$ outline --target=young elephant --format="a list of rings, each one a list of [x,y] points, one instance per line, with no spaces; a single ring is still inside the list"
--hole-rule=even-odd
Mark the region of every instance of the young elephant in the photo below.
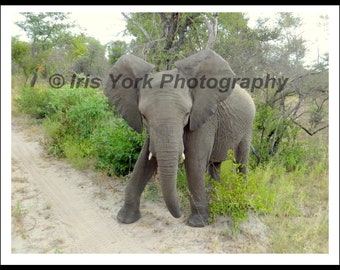
[[[210,49],[202,51],[175,63],[176,69],[150,74],[154,66],[133,55],[123,55],[113,66],[105,91],[106,96],[116,107],[118,111],[131,127],[140,132],[146,126],[148,135],[135,166],[125,192],[125,201],[117,216],[118,220],[123,223],[133,223],[141,217],[140,208],[140,201],[141,195],[146,185],[157,169],[164,200],[169,211],[176,219],[182,215],[177,195],[176,185],[179,160],[184,160],[190,194],[191,214],[188,220],[188,225],[195,227],[202,227],[208,224],[209,215],[204,173],[208,171],[215,179],[219,177],[218,169],[222,161],[226,160],[228,149],[233,149],[237,163],[243,164],[241,171],[247,173],[247,167],[255,108],[253,101],[249,94],[237,85],[231,85],[230,80],[234,75],[228,63],[220,56]]]

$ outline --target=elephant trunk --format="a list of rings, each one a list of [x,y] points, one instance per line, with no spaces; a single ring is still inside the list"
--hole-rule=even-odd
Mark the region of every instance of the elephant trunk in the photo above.
[[[178,162],[179,156],[177,151],[173,153],[169,153],[169,151],[164,152],[157,152],[158,171],[160,180],[161,188],[164,200],[167,207],[172,216],[178,219],[182,214],[180,209],[179,202],[177,194],[177,187],[176,189],[177,181]]]

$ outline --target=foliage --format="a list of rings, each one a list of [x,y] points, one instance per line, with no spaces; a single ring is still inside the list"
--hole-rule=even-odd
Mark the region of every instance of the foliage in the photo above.
[[[80,102],[70,107],[66,116],[66,120],[68,125],[68,133],[76,135],[82,138],[88,138],[104,118],[105,120],[108,116],[108,104],[107,99],[101,98],[97,95],[92,95],[82,99]]]
[[[258,162],[265,164],[274,158],[275,158],[289,170],[293,170],[299,163],[303,162],[304,152],[303,143],[298,141],[297,139],[299,128],[291,121],[283,117],[277,109],[271,107],[265,103],[258,103],[254,124],[254,129],[252,143],[260,158],[260,161],[253,159],[251,159],[250,167],[255,167]]]
[[[182,204],[184,208],[189,209],[190,209],[190,200],[189,202],[190,195],[190,191],[189,191],[187,182],[186,173],[184,165],[184,163],[181,163],[178,170],[177,175],[177,188],[179,191],[179,197],[181,202],[181,206]]]
[[[212,180],[208,175],[206,179],[209,195],[209,207],[211,214],[211,221],[213,221],[219,216],[230,216],[233,222],[234,228],[238,229],[241,222],[245,220],[250,212],[255,212],[258,216],[262,216],[265,218],[273,216],[280,219],[287,217],[301,219],[303,216],[303,207],[308,207],[309,211],[318,207],[320,201],[327,201],[327,199],[318,198],[318,196],[327,196],[328,185],[327,177],[323,177],[323,174],[327,174],[328,162],[323,155],[327,154],[327,149],[320,148],[319,144],[312,144],[307,151],[303,151],[303,157],[293,170],[287,172],[287,167],[281,160],[288,157],[281,156],[276,159],[272,159],[268,162],[251,169],[246,177],[238,172],[238,164],[233,162],[234,158],[230,150],[229,157],[221,166],[221,181]],[[312,185],[311,181],[316,181]]]
[[[34,66],[30,58],[31,45],[29,43],[22,41],[21,42],[18,38],[12,37],[11,48],[12,71],[12,73],[16,73],[17,71],[15,68],[21,69],[25,76],[26,81],[33,70]]]
[[[121,56],[128,53],[128,45],[126,42],[118,40],[119,41],[113,41],[106,45],[107,49],[109,61],[110,64],[114,64],[119,58]]]
[[[89,139],[83,138],[73,135],[67,135],[61,140],[60,149],[64,156],[75,168],[79,169],[83,169],[94,165],[95,163],[95,152],[96,150]],[[50,148],[51,153],[57,148]]]
[[[43,118],[47,115],[51,113],[51,109],[49,105],[52,94],[51,91],[41,87],[37,88],[33,88],[26,86],[19,88],[18,92],[18,96],[13,100],[18,106],[18,110],[36,119]]]
[[[204,21],[204,13],[134,13],[124,14],[127,22],[127,32],[136,38],[135,39],[132,44],[132,53],[143,58],[147,58],[148,61],[156,65],[155,70],[167,70],[173,67],[173,63],[181,58],[197,51],[203,47],[197,46],[197,41],[204,39],[204,35],[198,38],[198,33],[204,33],[204,29],[200,29],[201,22]],[[203,41],[201,45],[205,44]]]
[[[82,57],[77,57],[72,64],[72,68],[73,72],[78,73],[88,74],[92,76],[99,77],[107,76],[108,72],[109,64],[105,57],[105,50],[106,50],[105,46],[100,44],[100,43],[97,39],[90,37],[83,36],[82,38],[78,38],[75,48],[81,49],[82,54],[80,56]]]
[[[125,176],[131,172],[138,157],[146,135],[144,134],[139,134],[130,128],[124,120],[120,118],[110,119],[104,123],[94,131],[91,137],[91,141],[96,149],[97,151],[97,162],[95,166],[98,169],[105,172],[109,175]]]
[[[44,50],[49,47],[52,47],[55,43],[56,45],[66,32],[69,29],[74,25],[70,23],[65,23],[65,21],[68,17],[69,13],[53,12],[41,12],[37,13],[29,12],[23,12],[21,13],[25,18],[25,20],[21,22],[16,22],[17,26],[18,26],[26,32],[28,38],[33,41],[35,47],[34,49],[34,53],[38,53],[38,50]]]
[[[51,53],[50,49],[57,47],[63,40],[67,40],[69,34],[67,30],[73,27],[73,24],[64,22],[68,17],[68,13],[52,12],[41,12],[37,13],[29,12],[24,12],[20,13],[25,17],[25,20],[21,22],[16,22],[16,25],[26,32],[27,37],[31,40],[31,50],[30,54],[33,67],[34,65],[33,77],[30,83],[31,87],[34,87],[38,77],[38,72],[48,69],[48,64],[47,59]]]
[[[132,52],[156,65],[156,70],[163,70],[172,68],[175,61],[192,54],[208,46],[213,49],[229,62],[234,71],[238,76],[249,77],[260,77],[267,73],[272,74],[283,74],[289,76],[299,68],[296,64],[301,62],[305,51],[303,41],[294,33],[294,29],[299,26],[299,20],[290,13],[279,13],[274,27],[268,27],[268,20],[259,21],[255,29],[249,28],[247,19],[244,13],[225,12],[216,14],[212,13],[134,13],[124,14],[127,24],[127,32],[135,38],[132,44]],[[292,73],[292,61],[296,62]],[[212,34],[215,42],[210,42]],[[216,34],[211,33],[216,30]]]
[[[240,164],[234,163],[234,155],[231,149],[228,153],[228,159],[222,163],[221,170],[221,180],[218,181],[207,177],[207,185],[209,189],[209,201],[210,221],[214,221],[220,215],[224,216],[229,215],[232,219],[235,228],[238,229],[240,223],[246,218],[249,211],[254,211],[261,214],[270,212],[274,202],[274,194],[270,189],[270,187],[264,185],[252,177],[248,177],[238,171]]]
[[[267,48],[264,47],[271,41],[277,39],[279,34],[277,28],[270,29],[261,24],[255,29],[248,28],[247,17],[242,13],[218,13],[218,30],[214,46],[214,50],[227,60],[230,65],[237,76],[253,78],[251,77],[260,77],[266,72],[262,64],[265,62]]]
[[[71,152],[74,157],[74,150],[68,151],[68,147],[74,149],[75,144],[82,145],[79,150],[80,151],[79,156],[91,156],[93,155],[92,151],[86,150],[83,146],[88,144],[89,137],[98,124],[106,118],[109,113],[108,110],[108,101],[101,93],[94,89],[80,88],[75,89],[66,87],[58,90],[52,89],[47,89],[46,91],[50,92],[50,99],[48,103],[48,111],[44,124],[49,140],[49,145],[47,146],[50,152],[59,157],[67,157],[67,154]],[[91,145],[88,149],[93,149]]]
[[[138,157],[143,142],[146,135],[137,133],[128,126],[123,119],[116,117],[110,107],[107,99],[102,93],[95,89],[87,88],[81,88],[75,89],[71,88],[51,89],[24,87],[21,90],[17,99],[15,100],[19,110],[32,116],[38,118],[44,118],[44,125],[48,139],[47,140],[46,146],[51,153],[59,157],[66,157],[76,168],[82,168],[92,165],[97,169],[105,172],[110,175],[125,176],[131,171]]]
[[[88,53],[88,49],[86,45],[86,37],[84,34],[80,34],[75,36],[70,37],[70,40],[67,45],[67,51],[66,49],[69,58],[72,60],[77,60],[82,57]]]

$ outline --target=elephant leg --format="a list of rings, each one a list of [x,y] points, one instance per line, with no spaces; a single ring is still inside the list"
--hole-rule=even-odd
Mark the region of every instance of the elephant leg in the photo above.
[[[203,132],[193,132],[189,138],[185,148],[185,154],[186,158],[184,162],[186,170],[188,185],[190,193],[190,197],[191,213],[188,220],[188,225],[194,227],[203,227],[209,223],[209,218],[208,201],[206,187],[205,175],[207,170],[208,162],[214,142],[214,138],[205,135],[207,134],[206,130],[200,130]]]
[[[248,161],[250,146],[250,140],[246,135],[241,141],[238,146],[236,150],[235,157],[236,162],[242,166],[239,168],[239,172],[244,173],[242,174],[247,174],[248,171],[247,170]]]
[[[140,211],[140,201],[141,195],[147,183],[151,178],[157,168],[157,163],[154,157],[148,161],[149,149],[149,140],[147,139],[144,144],[129,181],[125,191],[125,199],[123,207],[119,211],[117,217],[120,222],[129,224],[134,222],[138,220],[141,216]]]
[[[208,203],[205,182],[205,167],[201,163],[194,159],[191,159],[190,155],[186,154],[186,160],[189,160],[185,163],[188,185],[190,193],[190,197],[191,213],[188,220],[188,225],[194,227],[203,227],[208,224],[209,214],[208,207]]]

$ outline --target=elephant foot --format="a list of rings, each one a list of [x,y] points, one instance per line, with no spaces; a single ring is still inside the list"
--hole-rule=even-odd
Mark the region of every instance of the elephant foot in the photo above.
[[[191,214],[187,222],[188,225],[192,227],[203,227],[209,224],[208,219],[209,221],[209,214]]]
[[[140,209],[134,210],[129,209],[124,205],[119,211],[117,215],[117,217],[118,221],[122,223],[129,224],[135,222],[139,219],[141,218],[141,214],[139,210]]]

